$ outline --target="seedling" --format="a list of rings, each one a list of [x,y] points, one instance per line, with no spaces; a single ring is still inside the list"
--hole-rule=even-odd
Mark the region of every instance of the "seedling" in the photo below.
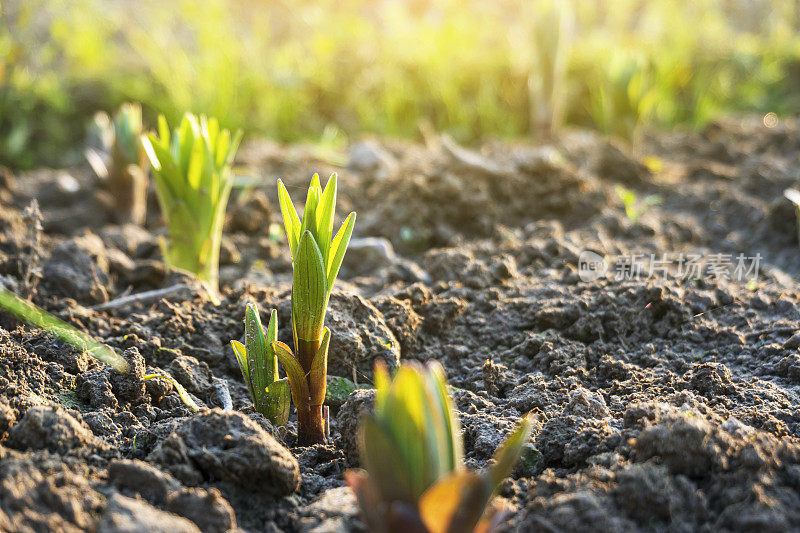
[[[532,422],[527,416],[498,449],[491,467],[482,472],[467,471],[463,465],[463,448],[458,420],[455,415],[452,400],[447,390],[444,370],[438,362],[433,361],[424,366],[417,363],[403,363],[391,382],[384,364],[376,366],[375,375],[376,394],[373,414],[362,417],[358,435],[361,461],[366,471],[348,471],[345,478],[356,495],[369,530],[384,533],[428,532],[432,533],[486,531],[491,529],[492,511],[486,509],[497,486],[511,472],[531,434]]]
[[[272,310],[266,333],[264,331],[260,318],[258,308],[255,304],[248,304],[245,313],[245,345],[233,339],[231,343],[243,376],[254,404],[255,410],[263,415],[274,424],[285,425],[289,415],[290,390],[287,378],[279,379],[277,359],[272,345],[277,339],[278,320],[276,310]]]
[[[330,330],[323,326],[329,297],[345,254],[355,224],[356,212],[350,213],[335,236],[332,235],[337,189],[337,176],[332,174],[323,191],[320,185],[319,176],[315,174],[309,187],[302,220],[298,216],[283,182],[278,179],[279,201],[292,258],[293,276],[291,299],[294,352],[284,343],[274,340],[272,347],[287,373],[293,401],[297,410],[298,426],[298,445],[308,445],[325,442],[325,419],[323,415],[323,406],[326,390],[327,361],[330,338]]]
[[[86,157],[95,172],[103,181],[104,187],[113,199],[116,209],[116,215],[121,222],[131,222],[135,224],[143,224],[145,220],[147,198],[147,158],[140,140],[143,131],[141,105],[133,103],[125,103],[119,108],[112,121],[105,112],[96,113],[92,127],[94,136],[99,139],[100,149],[90,148],[85,151]]]
[[[167,226],[167,240],[162,242],[162,250],[167,264],[196,274],[208,287],[213,299],[217,300],[219,251],[225,211],[233,182],[230,167],[241,139],[241,131],[232,136],[228,129],[221,129],[216,119],[198,118],[187,112],[181,124],[170,134],[166,118],[159,116],[158,135],[150,134],[142,137],[142,143],[153,167],[158,200]]]
[[[89,354],[98,360],[110,366],[120,373],[127,373],[130,369],[129,363],[113,349],[107,345],[99,342],[87,334],[80,331],[30,302],[21,298],[0,284],[0,309],[33,326],[44,330],[66,343]]]
[[[649,195],[640,200],[635,192],[623,186],[619,185],[614,189],[617,195],[623,203],[626,215],[633,224],[637,223],[640,217],[646,212],[649,207],[661,204],[662,200],[661,196],[656,194]]]
[[[173,386],[182,402],[194,412],[198,412],[200,408],[181,384],[170,375],[165,373],[161,374],[146,374],[141,378],[145,381],[149,381],[153,379],[162,379],[168,381]]]

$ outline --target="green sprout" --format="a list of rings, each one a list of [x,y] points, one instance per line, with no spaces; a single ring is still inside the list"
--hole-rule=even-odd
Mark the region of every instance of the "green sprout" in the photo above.
[[[277,339],[278,320],[276,310],[272,310],[267,330],[265,334],[261,321],[258,308],[255,304],[248,304],[245,313],[245,345],[233,339],[231,343],[243,376],[254,404],[255,410],[263,415],[274,424],[285,425],[289,415],[290,392],[287,378],[279,379],[277,359],[272,345]]]
[[[105,112],[96,113],[92,126],[93,134],[98,137],[102,146],[100,150],[89,148],[85,154],[88,161],[115,203],[117,217],[123,222],[129,222],[142,225],[145,221],[147,198],[147,158],[140,140],[143,131],[141,105],[134,103],[124,103],[111,120]]]
[[[617,195],[623,204],[626,215],[634,225],[647,210],[651,206],[662,204],[662,199],[660,195],[655,194],[647,196],[640,200],[634,191],[619,184],[615,189]]]
[[[272,347],[287,373],[293,401],[297,410],[299,445],[308,445],[325,442],[325,419],[323,415],[323,406],[326,390],[327,361],[330,333],[324,322],[329,297],[344,257],[355,224],[356,212],[350,213],[335,236],[332,235],[337,191],[337,175],[332,174],[323,191],[316,173],[309,187],[302,220],[298,216],[283,182],[278,179],[279,201],[292,258],[293,276],[291,299],[294,352],[284,343],[277,341],[272,342]]]
[[[120,373],[127,373],[130,369],[128,362],[110,347],[97,341],[86,333],[80,331],[30,302],[21,298],[12,292],[0,286],[0,309],[20,319],[33,326],[44,330],[66,343],[89,354],[98,360],[110,366]]]
[[[174,378],[170,375],[165,373],[160,373],[158,374],[147,374],[142,377],[143,381],[149,381],[155,379],[162,379],[168,381],[173,386],[182,402],[194,412],[198,412],[200,408],[197,404],[191,397],[184,387]]]
[[[232,136],[229,130],[221,129],[216,119],[198,118],[187,112],[181,123],[171,134],[166,119],[159,116],[158,135],[150,134],[142,137],[142,143],[153,167],[158,200],[167,225],[167,242],[162,242],[162,250],[167,264],[196,274],[208,287],[213,299],[217,301],[219,251],[225,211],[233,182],[230,167],[241,139],[241,130]]]
[[[347,471],[346,479],[356,495],[369,530],[384,533],[403,533],[414,531],[433,533],[487,531],[492,512],[486,509],[498,484],[510,474],[531,434],[532,422],[527,416],[496,451],[493,464],[484,472],[467,471],[463,465],[463,449],[459,424],[446,384],[444,370],[438,362],[433,361],[424,366],[417,363],[403,363],[391,381],[384,365],[377,365],[375,373],[376,394],[373,414],[363,416],[358,435],[361,460],[366,471]]]

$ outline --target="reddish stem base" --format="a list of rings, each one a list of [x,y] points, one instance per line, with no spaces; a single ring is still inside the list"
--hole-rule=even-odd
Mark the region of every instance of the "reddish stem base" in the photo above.
[[[323,405],[311,406],[306,409],[298,409],[298,439],[297,444],[300,446],[310,446],[316,444],[325,444],[326,440],[325,419],[323,415]]]

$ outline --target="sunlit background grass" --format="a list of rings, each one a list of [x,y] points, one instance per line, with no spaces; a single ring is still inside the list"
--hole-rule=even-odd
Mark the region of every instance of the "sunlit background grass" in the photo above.
[[[565,125],[585,126],[630,138],[645,125],[698,127],[721,115],[742,112],[797,113],[800,100],[800,8],[795,1],[743,0],[284,0],[2,0],[0,43],[0,163],[16,169],[77,162],[88,121],[97,109],[112,110],[125,100],[141,101],[150,124],[157,113],[165,113],[172,123],[186,110],[217,116],[224,126],[282,141],[340,141],[366,134],[414,138],[424,124],[466,142],[493,137],[541,139]]]

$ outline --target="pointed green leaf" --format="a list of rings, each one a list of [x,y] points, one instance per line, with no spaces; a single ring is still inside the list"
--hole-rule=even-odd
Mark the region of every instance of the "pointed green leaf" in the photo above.
[[[203,142],[198,140],[193,144],[189,157],[186,181],[192,189],[200,189],[201,178],[204,173],[206,162],[206,151]]]
[[[436,393],[438,397],[437,405],[439,406],[444,422],[444,431],[445,447],[448,457],[447,463],[444,468],[447,470],[455,470],[461,467],[463,459],[463,443],[460,434],[460,425],[455,413],[455,409],[450,395],[447,390],[445,373],[443,368],[439,362],[434,360],[427,365],[436,384]]]
[[[200,408],[187,392],[185,388],[170,375],[166,374],[149,374],[142,376],[142,381],[148,381],[152,379],[164,379],[168,381],[172,384],[182,401],[194,412],[198,412]]]
[[[169,145],[170,133],[168,125],[165,116],[161,113],[158,118],[159,144],[166,149]]]
[[[279,198],[279,203],[284,223],[287,239],[289,243],[292,259],[296,258],[296,251],[300,236],[300,231],[301,223],[294,206],[283,182],[279,178],[278,182]]]
[[[267,403],[267,411],[262,413],[274,424],[281,426],[286,425],[289,416],[290,406],[290,384],[287,378],[282,379],[274,382],[266,389]]]
[[[313,360],[309,374],[308,380],[311,400],[311,405],[323,405],[325,397],[327,382],[326,383],[328,353],[330,337],[330,330],[326,327],[324,331],[321,345]]]
[[[232,164],[235,158],[235,155],[241,142],[243,135],[243,130],[237,130],[232,139],[229,145],[226,160],[225,160],[228,165]]]
[[[256,409],[260,411],[266,400],[265,395],[265,390],[274,380],[274,361],[269,359],[268,347],[258,309],[255,304],[247,304],[245,318],[245,343],[247,350],[248,363],[254,394],[254,402]]]
[[[192,155],[199,129],[196,119],[193,115],[186,113],[183,118],[179,129],[175,131],[174,145],[177,152],[176,158],[180,167],[183,176],[187,176]]]
[[[404,463],[403,455],[398,447],[399,442],[382,427],[373,417],[367,416],[362,418],[358,431],[358,441],[362,465],[369,473],[370,479],[376,486],[383,501],[394,501],[415,502],[418,496],[415,492],[407,471],[408,465]]]
[[[353,230],[356,218],[356,212],[351,212],[346,219],[332,241],[327,266],[327,288],[329,294],[332,289],[340,268]]]
[[[255,395],[253,390],[248,367],[246,347],[238,341],[234,340],[230,340],[231,344],[238,362],[244,381],[248,388],[252,400],[254,400]]]
[[[337,174],[333,173],[327,183],[316,212],[317,220],[316,219],[318,242],[323,258],[323,262],[327,267],[331,245],[337,189]]]
[[[484,478],[474,472],[468,471],[460,471],[447,476],[439,480],[426,490],[419,500],[419,509],[421,517],[429,533],[442,533],[475,531],[475,527],[478,523],[491,496],[491,490]]]
[[[216,147],[220,130],[219,123],[215,117],[208,118],[202,115],[201,120],[201,130],[208,146],[212,148]]]
[[[156,191],[160,206],[165,217],[172,207],[173,202],[178,198],[182,191],[179,175],[179,170],[175,164],[167,148],[160,145],[153,135],[142,136],[142,144],[153,168],[154,179],[156,183]]]
[[[215,164],[218,169],[219,168],[223,167],[226,162],[231,139],[229,130],[224,130],[220,133],[215,146],[216,157]]]
[[[155,150],[155,146],[161,147],[156,137],[153,134],[141,135],[141,140],[143,147],[152,167],[156,171],[161,171],[161,162],[159,157]]]
[[[494,455],[494,464],[489,468],[488,475],[493,489],[497,487],[503,479],[510,474],[519,458],[524,445],[530,440],[533,424],[532,418],[528,414],[520,423],[512,433],[500,446],[496,451]]]
[[[302,235],[305,231],[309,231],[317,241],[316,228],[316,211],[320,198],[320,191],[319,187],[310,186],[308,190],[306,202],[301,222],[300,234]]]
[[[299,363],[295,358],[291,350],[286,344],[276,340],[272,345],[276,355],[283,366],[290,384],[292,400],[299,410],[308,406],[310,397],[305,373]]]
[[[303,341],[318,341],[322,336],[322,331],[327,303],[326,277],[321,254],[313,237],[310,232],[306,231],[302,235],[299,242],[293,272],[292,299],[292,321],[296,328],[297,337]]]
[[[404,365],[399,368],[391,384],[391,392],[385,401],[384,412],[380,418],[395,441],[403,444],[401,451],[404,458],[409,481],[414,489],[415,498],[419,497],[424,491],[438,476],[438,472],[433,472],[430,467],[429,452],[434,451],[430,447],[430,440],[426,438],[430,433],[424,405],[426,398],[417,368],[410,365]]]
[[[319,175],[318,173],[314,173],[312,177],[309,189],[315,189],[321,192],[321,186],[320,182]]]
[[[268,325],[266,336],[266,340],[269,345],[277,339],[278,325],[278,314],[276,309],[272,309],[270,315],[270,319]]]

